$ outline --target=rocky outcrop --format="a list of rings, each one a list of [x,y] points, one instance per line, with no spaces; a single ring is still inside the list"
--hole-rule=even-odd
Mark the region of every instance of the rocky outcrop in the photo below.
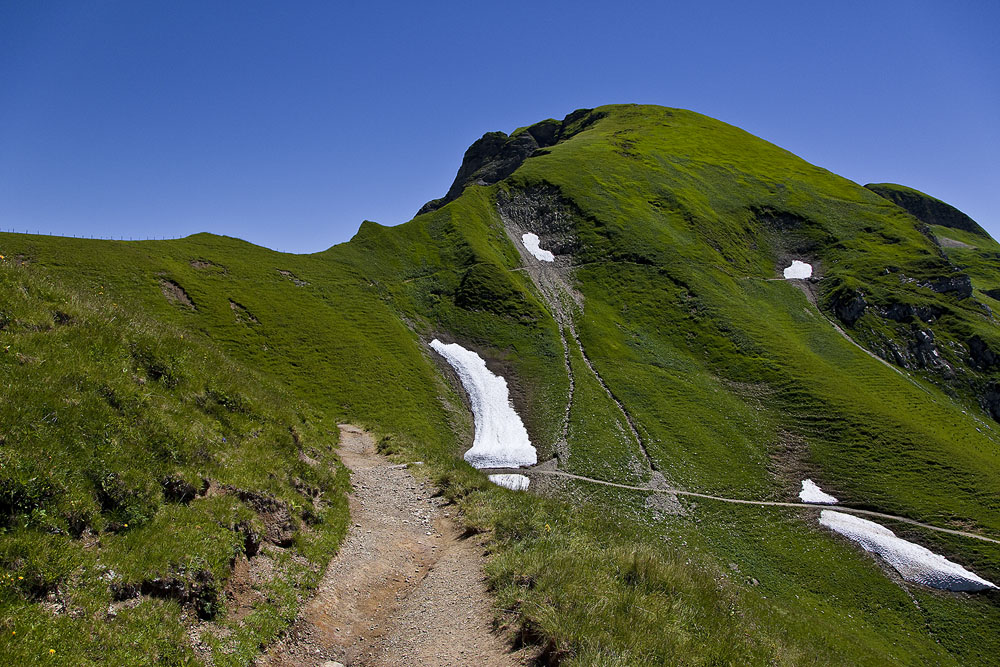
[[[556,256],[573,254],[579,249],[579,243],[575,229],[574,219],[580,215],[572,202],[564,198],[555,186],[534,186],[526,189],[508,192],[500,191],[497,196],[497,206],[502,218],[517,228],[517,233],[532,232],[540,237],[542,247],[553,252]]]
[[[1000,422],[1000,386],[995,382],[990,382],[981,397],[981,405],[990,415],[995,421]]]
[[[915,320],[919,320],[927,323],[931,323],[940,317],[943,312],[943,309],[933,306],[915,306],[910,304],[894,302],[878,308],[878,312],[883,317],[898,322],[911,322]]]
[[[954,295],[961,299],[972,297],[973,289],[970,276],[966,274],[958,274],[952,276],[939,278],[923,285],[938,293]]]
[[[863,292],[852,290],[843,290],[833,301],[831,305],[835,314],[840,321],[849,326],[853,326],[858,319],[864,314],[867,306]]]
[[[944,202],[912,188],[889,183],[868,184],[864,187],[901,207],[920,221],[928,225],[937,225],[965,231],[989,238],[988,233],[969,216],[956,208]]]
[[[918,366],[923,367],[930,367],[935,365],[939,355],[935,345],[933,332],[929,330],[916,329],[913,334],[913,338],[908,347],[909,354],[915,359]]]
[[[488,132],[470,146],[466,152],[455,179],[445,196],[428,202],[418,211],[418,215],[438,209],[459,196],[469,184],[491,185],[511,175],[528,158],[538,154],[543,150],[578,133],[601,118],[604,114],[588,109],[581,109],[569,114],[562,122],[550,118],[509,136],[501,131]]]
[[[1000,358],[979,335],[973,335],[967,342],[970,358],[974,367],[980,370],[989,370],[996,366],[1000,362]]]
[[[933,331],[928,328],[914,327],[909,331],[901,327],[888,336],[884,334],[879,335],[880,343],[874,346],[874,351],[883,359],[899,367],[906,369],[926,369],[940,374],[946,381],[953,381],[956,376],[955,370],[941,355],[936,343]]]

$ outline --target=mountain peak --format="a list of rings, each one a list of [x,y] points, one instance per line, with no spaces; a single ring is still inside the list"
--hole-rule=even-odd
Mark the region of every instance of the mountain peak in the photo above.
[[[569,138],[600,119],[605,114],[589,109],[578,109],[565,117],[562,121],[547,119],[516,131],[511,136],[501,131],[487,132],[467,149],[455,179],[445,196],[428,202],[419,209],[418,215],[435,210],[457,198],[469,184],[491,185],[511,175],[528,158],[538,154],[542,150]]]

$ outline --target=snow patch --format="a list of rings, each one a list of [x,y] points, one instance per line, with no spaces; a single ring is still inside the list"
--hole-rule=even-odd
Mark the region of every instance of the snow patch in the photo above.
[[[899,538],[890,530],[876,523],[851,515],[830,510],[822,510],[819,522],[834,531],[857,542],[867,551],[878,554],[895,569],[905,580],[939,589],[954,591],[976,591],[998,587],[957,564],[919,545]]]
[[[445,345],[435,338],[430,344],[432,348],[444,357],[457,373],[469,397],[474,417],[475,433],[473,447],[464,454],[464,459],[477,468],[517,467],[537,464],[537,453],[520,418],[511,405],[507,383],[503,377],[495,375],[488,369],[484,361],[476,352],[468,350],[456,343]]]
[[[539,237],[533,233],[526,233],[522,235],[522,241],[525,248],[537,259],[541,261],[550,262],[554,262],[554,256],[552,252],[540,248],[539,243]]]
[[[838,499],[824,492],[810,479],[806,479],[802,481],[802,488],[798,495],[803,503],[832,504],[838,503]]]
[[[812,267],[810,264],[797,260],[793,260],[792,264],[788,267],[784,269],[783,274],[785,279],[806,279],[812,276]]]
[[[488,476],[490,481],[498,485],[515,491],[526,490],[530,484],[530,480],[527,476],[519,474],[494,474]]]

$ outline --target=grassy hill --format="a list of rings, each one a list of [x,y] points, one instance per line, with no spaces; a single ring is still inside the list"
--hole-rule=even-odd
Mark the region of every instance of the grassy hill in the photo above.
[[[572,473],[636,486],[660,480],[674,488],[750,500],[794,500],[801,478],[810,477],[846,503],[942,526],[1000,536],[999,332],[993,316],[1000,280],[996,242],[980,233],[924,223],[898,204],[729,125],[683,110],[623,105],[580,111],[476,143],[448,194],[405,225],[389,228],[366,221],[351,241],[312,255],[288,255],[205,233],[176,241],[116,242],[1,234],[3,293],[0,310],[4,397],[0,425],[4,527],[0,547],[6,574],[39,582],[3,584],[1,602],[8,625],[0,652],[22,664],[77,655],[133,662],[152,646],[167,664],[211,658],[218,664],[247,664],[258,643],[272,640],[338,542],[345,524],[344,479],[332,454],[337,421],[352,421],[378,433],[385,451],[423,462],[472,529],[488,532],[499,621],[553,661],[569,664],[989,664],[999,652],[1000,596],[947,593],[905,583],[856,546],[819,527],[816,511],[729,505],[706,499],[662,505],[650,494],[565,479],[527,494],[498,489],[460,460],[473,435],[462,388],[427,344],[434,336],[475,349],[507,382],[539,456]],[[222,590],[238,559],[255,560],[246,534],[265,534],[276,513],[289,520],[262,552],[295,563],[274,584],[283,596],[256,605],[262,622],[233,621],[196,589]],[[1000,580],[1000,548],[899,523],[887,526],[994,581]],[[541,274],[519,248],[519,232],[534,231],[560,260]],[[781,272],[794,258],[813,264],[813,280],[783,281]],[[204,644],[195,654],[178,639],[199,615]],[[158,594],[150,581],[184,577],[183,595]],[[111,618],[108,606],[139,600]],[[103,616],[98,634],[77,632]]]
[[[0,406],[0,605],[3,609],[1,652],[5,664],[31,664],[44,658],[68,664],[145,663],[185,664],[196,657],[186,638],[186,626],[201,623],[226,650],[245,657],[254,653],[259,642],[272,640],[296,610],[301,590],[313,585],[343,535],[348,517],[344,494],[348,477],[335,458],[336,428],[304,402],[223,353],[201,336],[144,316],[103,286],[80,290],[63,287],[42,269],[5,259],[0,265],[3,388]],[[269,563],[274,576],[252,596],[260,598],[238,634],[224,636],[225,616],[242,610],[227,607],[225,592],[235,571],[250,560]]]

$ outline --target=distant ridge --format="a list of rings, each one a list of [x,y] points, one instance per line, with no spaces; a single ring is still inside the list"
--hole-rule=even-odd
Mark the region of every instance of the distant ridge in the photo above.
[[[864,186],[868,189],[898,205],[922,222],[929,225],[937,225],[962,230],[988,238],[989,234],[972,218],[955,207],[949,204],[917,190],[906,186],[889,183],[872,183]]]

